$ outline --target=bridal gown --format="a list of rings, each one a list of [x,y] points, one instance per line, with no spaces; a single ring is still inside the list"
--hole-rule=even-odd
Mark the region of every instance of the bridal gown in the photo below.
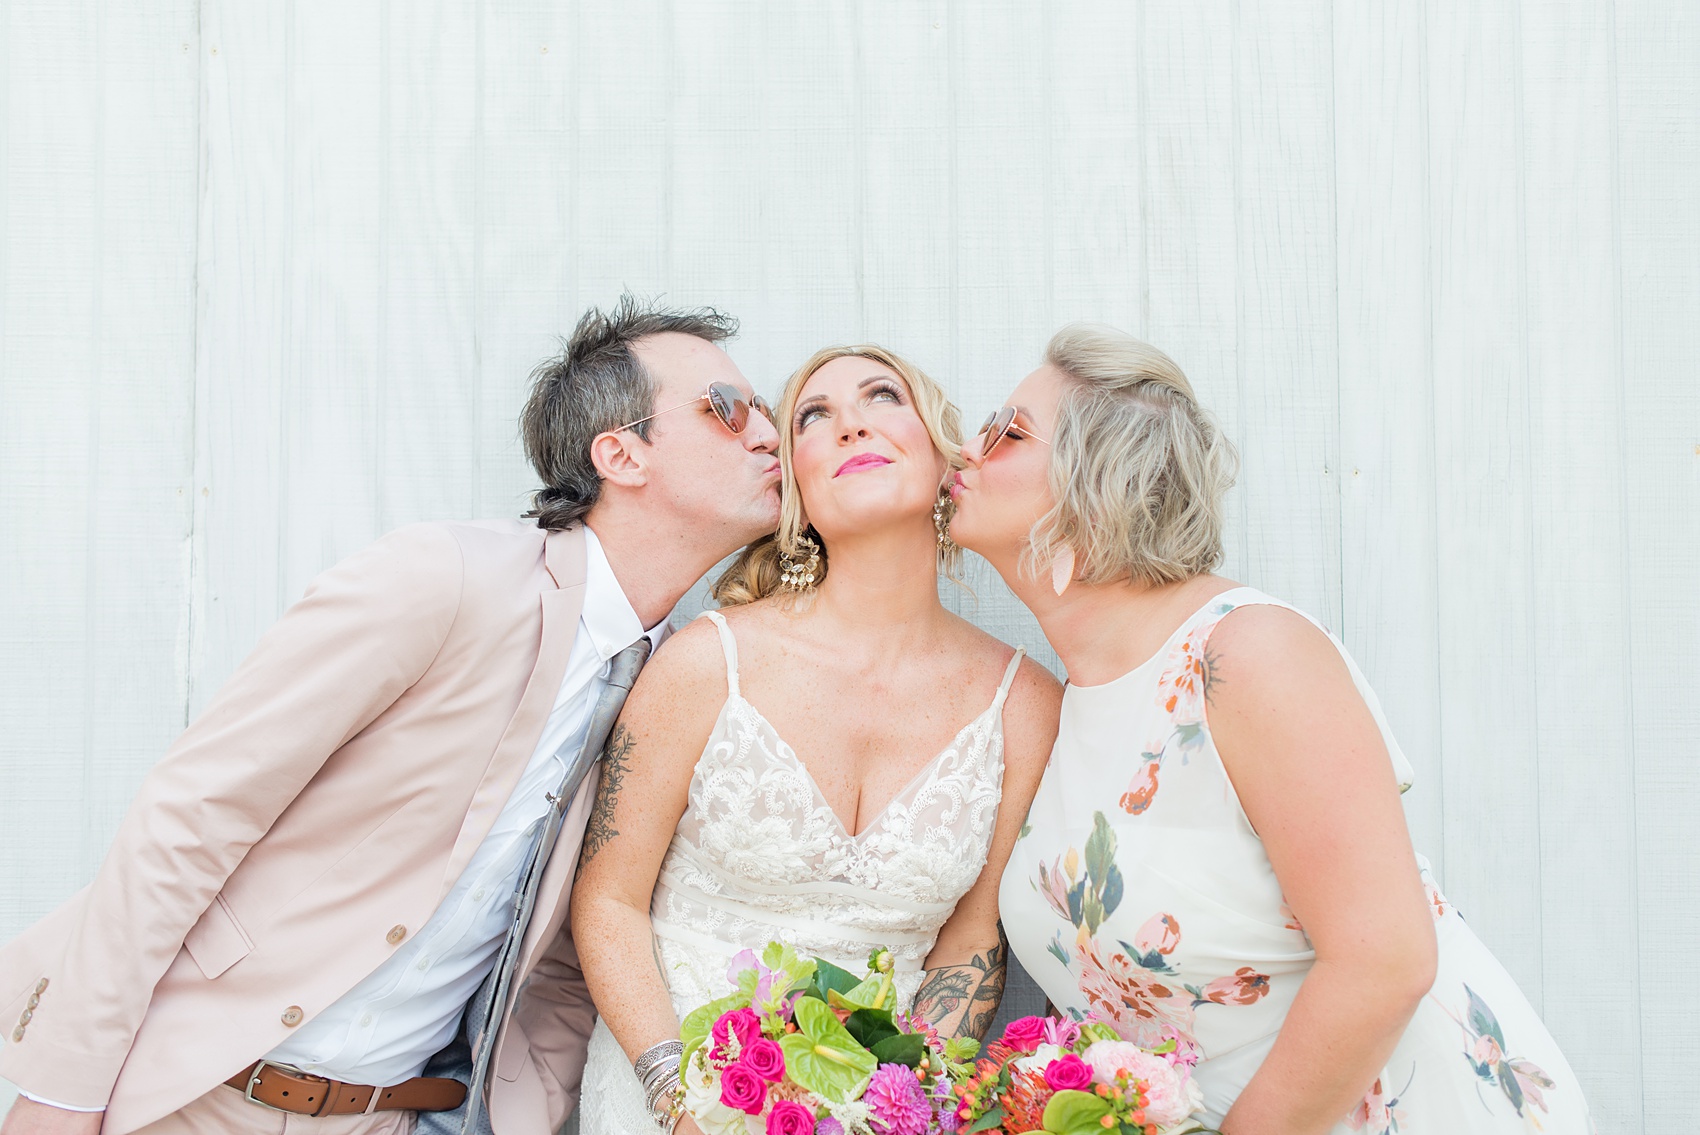
[[[888,947],[896,958],[895,985],[902,1007],[912,1005],[925,960],[941,928],[986,862],[1001,795],[1003,760],[1002,708],[1023,653],[1017,649],[989,706],[954,737],[859,835],[850,835],[828,804],[801,758],[739,690],[736,643],[720,613],[706,612],[718,629],[726,660],[728,694],[689,783],[687,804],[661,868],[651,905],[652,930],[678,1017],[732,990],[725,973],[735,953],[781,939],[804,956],[818,956],[860,975],[873,948]],[[590,1040],[581,1098],[581,1131],[598,1135],[652,1135],[656,1130],[630,1062],[604,1023],[598,1022]],[[632,981],[656,979],[647,955],[632,964]]]
[[[1128,1039],[1153,1045],[1170,1035],[1197,1048],[1206,1122],[1215,1127],[1268,1055],[1315,955],[1216,751],[1206,719],[1202,659],[1211,632],[1226,614],[1250,603],[1288,606],[1248,587],[1216,596],[1180,626],[1154,657],[1110,683],[1066,688],[1058,740],[1000,885],[1000,910],[1016,957],[1059,1010],[1109,1021]],[[1440,891],[1418,858],[1440,949],[1437,977],[1370,1092],[1334,1127],[1335,1135],[1448,1135],[1542,1131],[1550,1135],[1583,1135],[1592,1129],[1577,1080],[1529,1001]],[[1335,642],[1382,733],[1400,786],[1408,787],[1412,774],[1365,679]]]

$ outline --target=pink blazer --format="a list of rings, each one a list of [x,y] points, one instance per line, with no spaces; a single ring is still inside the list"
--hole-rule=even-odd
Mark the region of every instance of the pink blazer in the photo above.
[[[181,1107],[266,1053],[367,975],[434,912],[489,829],[535,748],[565,671],[583,603],[585,559],[582,529],[546,533],[522,521],[420,524],[394,532],[320,576],[276,624],[146,779],[93,883],[0,951],[0,1074],[34,1094],[74,1105],[107,1106],[106,1135],[124,1135]],[[488,1099],[498,1133],[554,1131],[573,1108],[595,1014],[563,922],[596,779],[593,773],[575,800],[549,865],[516,980],[520,992],[499,1033]]]

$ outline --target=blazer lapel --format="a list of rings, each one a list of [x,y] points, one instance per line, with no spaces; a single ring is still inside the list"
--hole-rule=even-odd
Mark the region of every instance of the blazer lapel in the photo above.
[[[531,756],[555,702],[576,635],[584,601],[585,581],[585,548],[582,528],[548,532],[545,542],[545,566],[554,585],[540,593],[542,624],[536,660],[518,705],[501,738],[475,792],[445,870],[440,897],[453,886],[500,813]]]

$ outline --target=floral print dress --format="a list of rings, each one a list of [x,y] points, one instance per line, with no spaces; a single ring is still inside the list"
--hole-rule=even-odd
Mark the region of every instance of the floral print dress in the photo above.
[[[1267,1056],[1315,956],[1215,750],[1205,713],[1203,655],[1210,633],[1226,614],[1249,603],[1285,605],[1251,588],[1238,588],[1216,596],[1180,626],[1157,656],[1103,686],[1067,687],[1057,744],[1000,885],[1000,914],[1017,958],[1061,1013],[1103,1020],[1140,1044],[1175,1038],[1196,1051],[1196,1079],[1206,1098],[1200,1120],[1217,1125]],[[1382,1073],[1355,1109],[1335,1126],[1336,1135],[1537,1131],[1583,1135],[1592,1129],[1577,1081],[1548,1031],[1514,982],[1439,891],[1419,857],[1439,942],[1438,976]],[[1341,652],[1384,737],[1401,790],[1410,784],[1410,767],[1390,733],[1374,693],[1342,647]]]

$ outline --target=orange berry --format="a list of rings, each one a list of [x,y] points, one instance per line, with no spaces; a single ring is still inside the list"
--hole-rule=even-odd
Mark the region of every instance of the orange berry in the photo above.
[[[1110,1098],[1111,1090],[1109,1086],[1101,1083],[1095,1086],[1095,1092],[1099,1097],[1107,1099]]]
[[[1099,1124],[1107,1130],[1116,1126],[1116,1119],[1111,1115],[1105,1115],[1100,1118]]]

